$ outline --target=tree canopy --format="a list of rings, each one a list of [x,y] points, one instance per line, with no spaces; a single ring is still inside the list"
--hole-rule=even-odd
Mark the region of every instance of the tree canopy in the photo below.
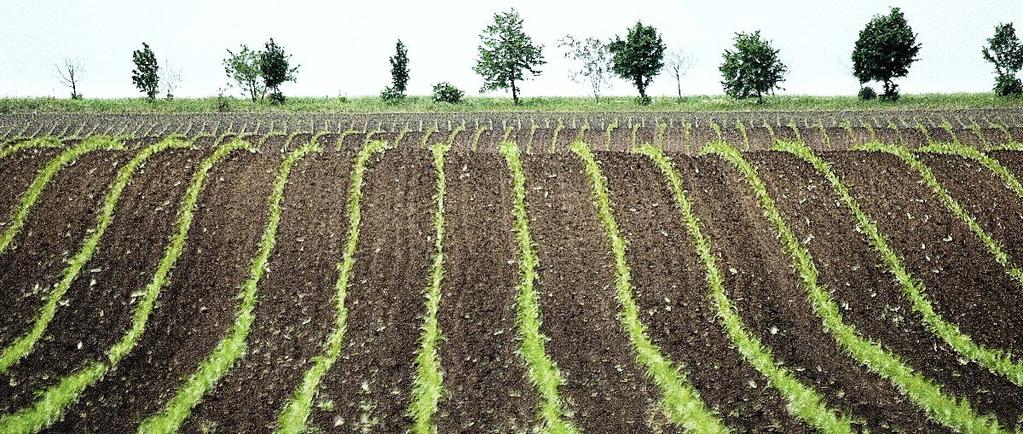
[[[988,39],[988,45],[982,49],[983,58],[994,65],[996,72],[996,83],[994,89],[996,93],[1002,96],[1023,95],[1023,84],[1017,75],[1023,67],[1023,46],[1016,34],[1013,23],[996,25],[994,36]]]
[[[132,72],[132,81],[139,91],[145,93],[149,100],[155,100],[159,89],[159,66],[155,55],[147,43],[143,42],[143,48],[140,50],[135,50],[132,55],[135,68]]]
[[[495,14],[493,23],[488,26],[481,35],[481,44],[478,48],[479,54],[474,71],[484,79],[482,91],[511,89],[514,105],[519,105],[519,90],[518,83],[526,79],[527,73],[533,76],[541,75],[540,66],[546,64],[542,51],[542,45],[534,44],[531,38],[523,31],[523,20],[514,8],[506,12]]]
[[[609,49],[613,57],[613,71],[622,78],[630,81],[637,88],[642,103],[647,104],[650,100],[646,93],[646,89],[664,66],[663,60],[666,47],[661,37],[653,26],[644,26],[641,22],[637,22],[635,26],[629,29],[625,39],[616,36],[614,41],[610,42]]]
[[[884,100],[898,100],[898,87],[892,80],[907,76],[909,67],[918,60],[917,56],[922,45],[916,42],[916,36],[899,8],[893,7],[888,15],[875,15],[860,33],[852,54],[854,75],[859,79],[861,85],[871,81],[881,81],[884,86],[884,92],[880,97]]]
[[[391,67],[391,74],[392,82],[391,86],[386,87],[382,93],[382,98],[387,101],[396,102],[404,98],[409,78],[409,69],[408,64],[407,49],[404,43],[399,39],[396,44],[395,49],[395,53],[389,60]]]
[[[259,55],[259,62],[260,70],[264,83],[270,94],[271,103],[280,104],[284,103],[285,98],[280,89],[281,85],[286,82],[295,82],[299,65],[291,66],[291,55],[286,53],[282,47],[275,43],[272,37],[265,45],[265,49]]]
[[[781,61],[779,57],[779,50],[773,48],[770,41],[762,38],[759,30],[752,33],[737,33],[734,39],[734,50],[724,50],[723,57],[724,61],[719,68],[723,78],[722,84],[726,94],[734,98],[741,99],[756,97],[759,103],[763,103],[763,94],[772,92],[776,89],[780,89],[780,83],[784,81],[784,77],[787,72],[787,67]]]

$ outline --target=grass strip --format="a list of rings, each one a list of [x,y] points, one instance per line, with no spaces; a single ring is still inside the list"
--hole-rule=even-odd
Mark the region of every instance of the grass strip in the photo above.
[[[920,153],[930,153],[955,156],[973,160],[979,163],[994,173],[1004,182],[1007,187],[1023,199],[1023,186],[1017,178],[997,160],[972,147],[958,143],[949,143],[947,144],[934,144],[918,148],[914,151]]]
[[[437,180],[436,205],[433,222],[434,230],[434,254],[428,283],[425,289],[426,309],[419,348],[415,358],[416,372],[412,392],[413,396],[409,411],[414,421],[412,431],[417,434],[436,433],[437,429],[432,417],[437,410],[439,399],[443,393],[441,365],[437,347],[442,337],[438,319],[445,258],[443,243],[445,230],[444,209],[444,202],[446,190],[446,181],[444,168],[446,152],[450,149],[449,145],[439,143],[431,147]]]
[[[168,149],[189,147],[190,143],[175,139],[167,139],[143,149],[127,164],[119,170],[114,181],[109,188],[95,223],[77,252],[67,263],[61,274],[60,281],[51,288],[46,301],[28,332],[18,338],[0,353],[0,373],[4,373],[22,358],[31,352],[36,342],[40,339],[55,315],[57,309],[66,292],[77,278],[80,272],[91,259],[98,248],[100,242],[111,222],[120,197],[135,173],[151,156]]]
[[[550,146],[548,152],[553,153],[556,151],[558,140],[561,132],[564,128],[564,124],[561,118],[557,118],[557,122],[552,135]]]
[[[306,431],[306,423],[311,410],[312,402],[322,379],[340,356],[347,327],[348,312],[345,300],[350,284],[360,232],[362,217],[361,209],[365,172],[369,160],[373,155],[386,149],[386,143],[381,141],[373,141],[365,144],[355,158],[346,205],[349,228],[341,260],[337,267],[338,277],[334,284],[335,294],[334,300],[335,312],[335,320],[333,329],[323,345],[323,352],[312,359],[312,365],[305,373],[301,382],[295,390],[291,398],[278,416],[276,432],[297,434]]]
[[[966,224],[969,228],[982,242],[998,263],[1004,268],[1006,272],[1018,285],[1023,286],[1023,270],[1015,264],[1008,254],[1003,250],[1001,242],[996,240],[987,231],[982,228],[973,215],[968,212],[959,202],[955,200],[939,182],[928,166],[915,156],[910,150],[903,146],[894,146],[875,142],[861,145],[857,147],[858,150],[887,153],[897,157],[920,174],[923,180],[939,199],[952,213]]]
[[[784,220],[769,194],[755,167],[743,157],[739,151],[723,142],[716,142],[708,145],[704,152],[718,155],[738,170],[750,185],[763,210],[764,215],[774,226],[792,260],[792,266],[798,273],[807,292],[809,302],[816,315],[821,318],[824,326],[833,336],[838,344],[854,358],[870,370],[887,379],[924,411],[934,421],[957,431],[971,433],[1003,432],[994,417],[977,415],[967,400],[946,396],[938,386],[914,370],[880,345],[859,335],[855,328],[844,321],[839,307],[826,287],[818,282],[819,273],[809,252],[800,242]]]
[[[512,177],[516,239],[519,245],[519,265],[521,277],[516,299],[517,311],[517,326],[521,340],[518,352],[526,362],[530,379],[541,398],[540,413],[546,432],[553,434],[577,433],[578,429],[567,420],[565,411],[557,389],[564,384],[564,380],[554,361],[547,356],[544,343],[549,339],[542,334],[539,301],[535,286],[539,261],[531,235],[526,206],[526,197],[525,176],[520,158],[520,151],[515,143],[505,142],[500,150],[505,159]]]
[[[8,224],[0,235],[0,253],[5,252],[14,238],[18,234],[25,224],[29,214],[42,192],[55,175],[66,166],[71,164],[80,157],[90,152],[102,150],[121,150],[125,147],[124,143],[107,136],[95,136],[63,151],[48,162],[46,166],[40,169],[26,192],[22,194],[19,203],[12,208]]]
[[[187,238],[196,206],[209,172],[215,164],[235,150],[246,148],[251,149],[251,145],[241,141],[234,141],[218,147],[216,151],[204,160],[193,177],[180,205],[176,223],[177,229],[167,246],[163,257],[153,277],[145,289],[142,299],[133,311],[131,328],[107,353],[107,361],[95,361],[74,373],[60,379],[56,385],[39,392],[39,397],[33,404],[14,413],[0,416],[0,433],[31,433],[36,432],[59,420],[65,410],[76,401],[84,390],[98,381],[134,348],[141,336],[161,290],[168,282],[168,277],[180,256]]]
[[[647,335],[646,326],[641,322],[639,308],[633,299],[631,273],[626,260],[626,243],[613,216],[606,181],[588,146],[582,142],[575,142],[570,147],[584,163],[585,169],[592,185],[594,205],[612,249],[616,274],[616,297],[621,307],[619,318],[621,325],[628,336],[639,363],[661,391],[664,409],[674,424],[689,431],[716,433],[729,432],[722,422],[708,409],[684,374],[669,361]]]
[[[54,148],[59,148],[63,146],[63,143],[55,137],[51,136],[42,136],[44,137],[34,138],[26,140],[20,140],[16,139],[12,142],[5,144],[0,150],[0,159],[2,159],[19,152],[23,150],[33,149]]]
[[[771,385],[786,399],[788,412],[821,432],[830,433],[852,433],[851,419],[828,408],[824,398],[812,388],[803,384],[776,361],[771,353],[756,336],[747,331],[738,312],[724,289],[725,279],[720,271],[709,240],[703,233],[698,219],[683,187],[680,174],[671,161],[660,150],[650,146],[642,146],[636,150],[650,158],[661,171],[673,193],[687,230],[706,269],[706,280],[719,317],[732,342],[747,361],[759,372],[770,381]]]
[[[829,181],[843,202],[856,218],[858,230],[867,236],[873,247],[880,255],[899,284],[904,294],[912,303],[913,309],[922,316],[925,325],[929,331],[939,337],[960,354],[984,367],[994,373],[1002,376],[1018,386],[1023,386],[1023,364],[1013,361],[1009,355],[997,349],[990,349],[974,342],[970,336],[960,331],[957,326],[948,322],[936,312],[927,296],[924,284],[907,270],[899,257],[888,244],[886,239],[871,218],[861,208],[848,189],[831,169],[829,165],[804,144],[798,143],[779,143],[776,149],[794,154],[810,164]],[[971,148],[963,146],[965,148],[984,156]]]
[[[268,268],[268,263],[274,248],[282,211],[281,207],[287,182],[295,163],[307,155],[320,149],[315,143],[309,143],[291,151],[279,166],[273,188],[268,200],[268,219],[256,253],[251,262],[248,279],[242,284],[240,296],[241,301],[236,318],[228,335],[219,342],[213,351],[158,414],[146,418],[137,430],[141,433],[167,433],[178,432],[182,423],[189,415],[192,409],[220,380],[246,352],[248,335],[254,320],[254,310],[258,294],[258,284]]]

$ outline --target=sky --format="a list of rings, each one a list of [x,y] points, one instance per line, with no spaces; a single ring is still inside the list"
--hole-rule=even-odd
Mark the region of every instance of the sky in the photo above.
[[[589,86],[569,80],[570,63],[556,43],[565,34],[609,40],[639,20],[658,29],[669,48],[681,50],[695,60],[681,86],[688,95],[722,94],[718,65],[735,32],[759,30],[774,43],[789,71],[780,94],[821,95],[850,95],[859,90],[857,81],[851,74],[851,51],[859,31],[873,15],[887,12],[890,5],[901,7],[923,46],[918,61],[899,83],[903,92],[985,92],[993,86],[992,69],[979,52],[999,22],[1015,22],[1023,33],[1023,0],[809,1],[578,0],[342,1],[289,0],[282,1],[18,0],[4,0],[0,17],[0,97],[37,96],[67,97],[70,93],[60,82],[55,65],[67,57],[80,59],[85,66],[80,90],[87,98],[140,96],[130,81],[131,53],[147,41],[160,61],[182,72],[179,97],[212,96],[228,82],[221,63],[228,49],[244,44],[258,48],[272,36],[301,66],[296,81],[282,87],[287,96],[376,96],[390,81],[388,60],[399,37],[408,45],[411,74],[408,93],[426,95],[435,82],[450,81],[471,95],[478,95],[483,81],[473,72],[480,33],[496,12],[515,7],[523,17],[525,30],[543,47],[547,62],[540,75],[521,85],[524,97],[589,95]],[[651,86],[650,95],[674,95],[676,82],[664,70]],[[632,95],[636,92],[628,83],[617,78],[605,95]]]

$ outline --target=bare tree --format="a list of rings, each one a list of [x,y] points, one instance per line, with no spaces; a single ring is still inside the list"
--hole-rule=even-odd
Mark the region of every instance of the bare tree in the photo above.
[[[162,69],[165,71],[162,80],[163,89],[167,99],[169,100],[174,98],[174,94],[179,87],[182,81],[182,72],[180,68],[173,67],[169,60],[165,59]]]
[[[77,91],[77,86],[82,79],[84,68],[81,60],[72,58],[64,58],[63,65],[54,65],[60,77],[62,84],[71,89],[71,99],[75,100],[82,99],[82,95]]]
[[[612,71],[612,57],[607,45],[595,38],[589,37],[583,40],[577,40],[571,35],[567,35],[558,41],[559,46],[565,50],[565,58],[578,62],[578,69],[570,70],[570,78],[577,83],[582,83],[586,82],[590,84],[595,98],[598,103],[601,90],[609,85]]]
[[[689,70],[695,61],[694,58],[685,53],[680,49],[672,49],[667,53],[666,60],[666,65],[676,81],[678,97],[678,102],[681,103],[683,99],[682,94],[681,82],[683,77],[687,74]]]

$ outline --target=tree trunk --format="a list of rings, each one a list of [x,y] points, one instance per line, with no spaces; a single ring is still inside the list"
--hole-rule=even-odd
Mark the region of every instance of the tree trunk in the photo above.
[[[683,100],[682,96],[681,85],[681,78],[679,74],[676,74],[677,89],[678,97],[678,102],[681,104]]]
[[[514,79],[512,81],[511,79],[511,84],[513,100],[513,105],[519,105],[518,92]]]
[[[72,100],[80,99],[79,98],[77,91],[75,79],[74,80],[73,75],[71,80],[72,94]]]

